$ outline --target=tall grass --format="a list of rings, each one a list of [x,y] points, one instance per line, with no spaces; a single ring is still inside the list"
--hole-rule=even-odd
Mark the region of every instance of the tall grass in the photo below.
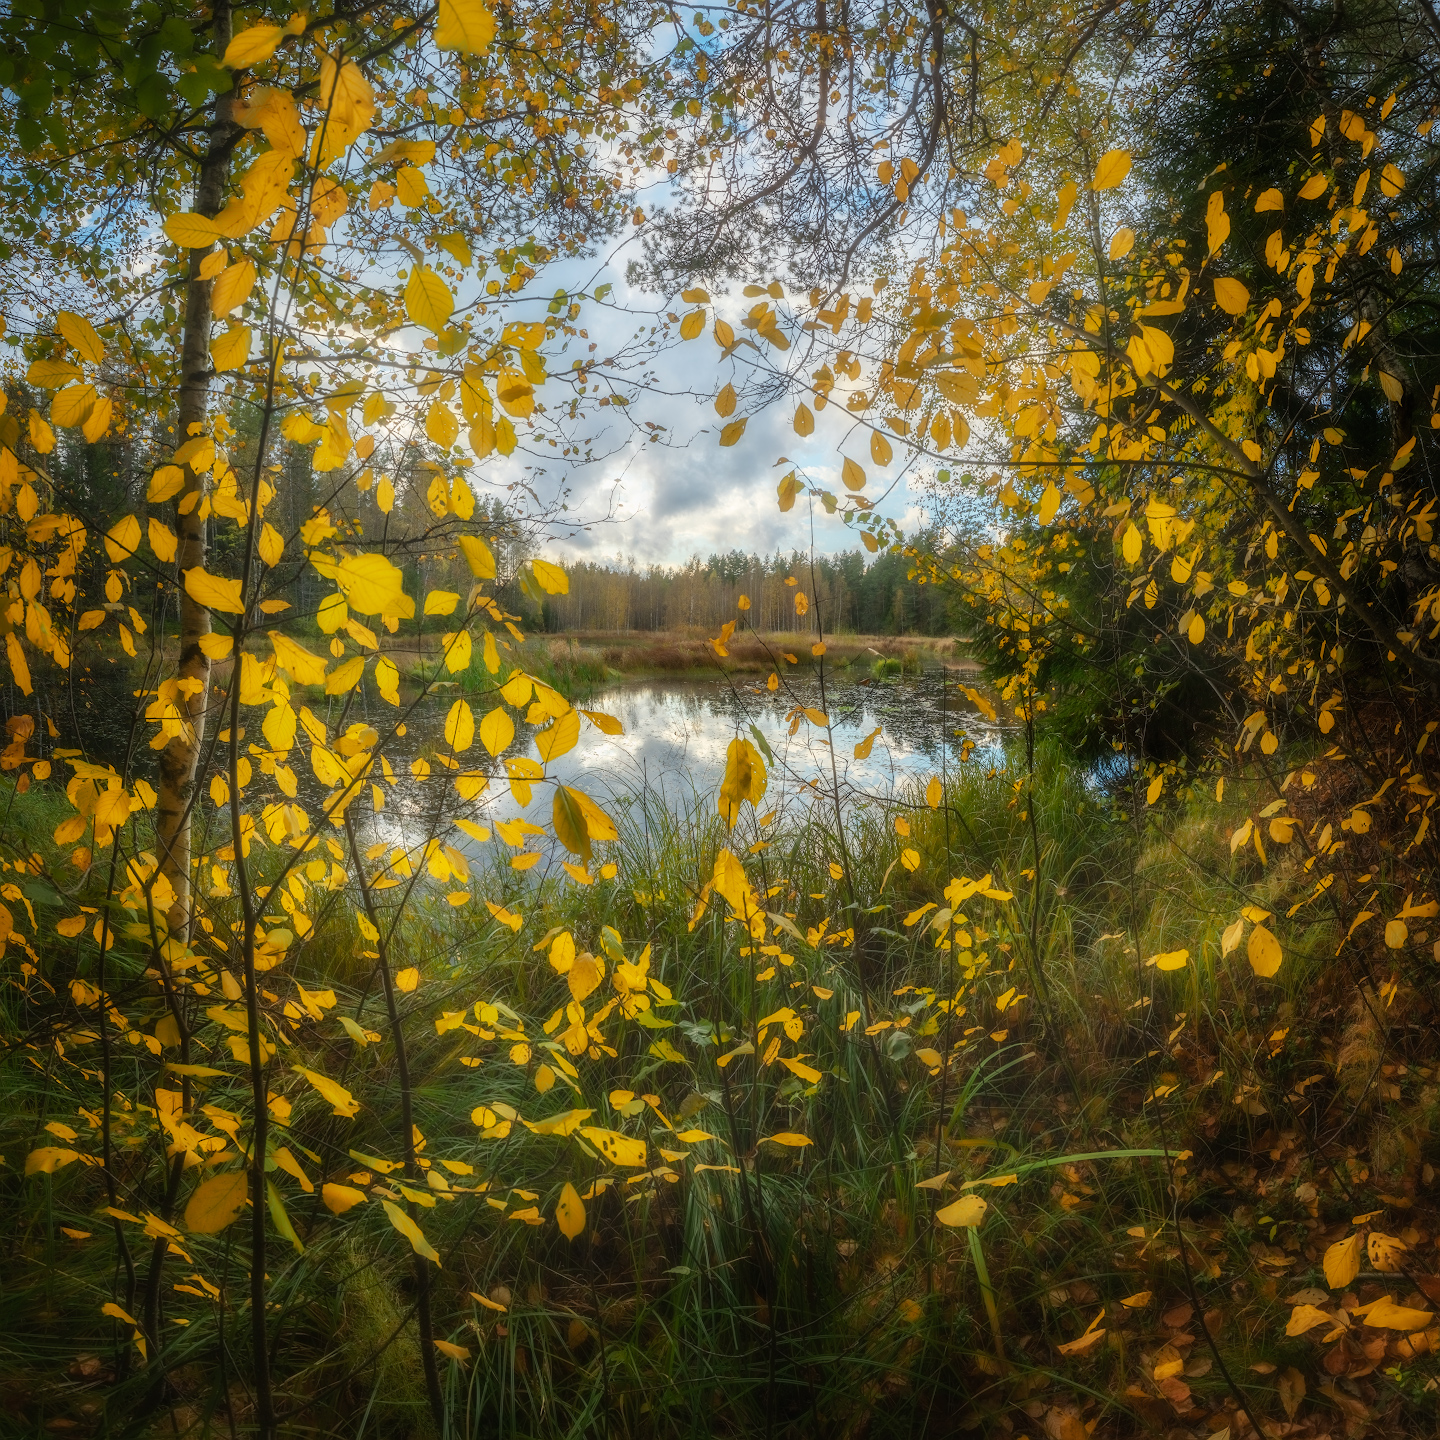
[[[1224,809],[1196,794],[1146,822],[1126,795],[1041,745],[1031,770],[1018,753],[952,770],[936,807],[921,789],[852,805],[842,847],[828,799],[793,797],[767,826],[748,809],[732,834],[703,794],[682,805],[647,791],[617,810],[616,877],[588,886],[519,876],[497,855],[472,878],[473,890],[528,917],[517,935],[480,908],[413,903],[391,943],[396,963],[419,968],[420,986],[402,997],[423,1157],[475,1167],[452,1183],[487,1187],[420,1212],[442,1262],[432,1286],[438,1336],[466,1353],[443,1361],[444,1433],[455,1437],[918,1436],[1074,1414],[1124,1433],[1156,1422],[1156,1393],[1134,1383],[1134,1354],[1166,1330],[1159,1313],[1194,1303],[1216,1312],[1214,1365],[1192,1365],[1186,1383],[1208,1413],[1282,1414],[1252,1366],[1287,1356],[1275,1286],[1255,1285],[1253,1251],[1268,1228],[1304,1236],[1304,1205],[1276,1195],[1264,1220],[1224,1203],[1222,1184],[1276,1147],[1289,1087],[1316,1062],[1311,1041],[1265,1038],[1299,1012],[1333,934],[1318,920],[1280,984],[1261,988],[1220,952],[1219,934],[1235,905]],[[66,1419],[92,1433],[243,1433],[247,1412],[242,1226],[212,1239],[182,1237],[169,1276],[204,1273],[226,1302],[168,1290],[162,1304],[169,1347],[163,1388],[100,1308],[115,1286],[116,1254],[96,1172],[77,1166],[25,1180],[19,1164],[51,1120],[73,1121],[78,1100],[10,990],[3,999],[7,1035],[0,1198],[8,1223],[0,1298],[0,1349],[13,1411],[35,1428]],[[286,1203],[303,1248],[272,1251],[273,1355],[286,1434],[430,1436],[409,1261],[375,1200],[338,1217],[287,1180]],[[357,1184],[402,1142],[390,1042],[355,1045],[334,1016],[383,1032],[383,1010],[349,920],[335,912],[301,951],[294,979],[337,998],[323,1025],[297,1025],[297,1041],[372,1102],[351,1122],[297,1102],[286,1137],[314,1179]],[[674,995],[640,1023],[607,1022],[604,1051],[537,1091],[543,1024],[570,996],[536,941],[561,925],[597,955],[607,925]],[[652,1168],[588,1198],[584,1233],[566,1241],[552,1219],[561,1188],[615,1173],[589,1148],[515,1124],[504,1138],[481,1139],[472,1112],[506,1106],[530,1121],[580,1106],[600,1125],[649,1136]],[[755,890],[799,932],[777,931],[783,954],[755,955],[717,896],[694,918],[721,845],[747,850]],[[802,1053],[816,1083],[752,1053],[718,1062],[786,1005],[803,1017]],[[951,878],[989,876],[997,898],[966,901],[970,950],[938,948],[930,922]],[[498,1000],[526,1019],[530,1056],[435,1019]],[[37,793],[11,798],[10,822],[43,852],[51,802]],[[990,1202],[979,1229],[949,1229],[935,1214],[966,1193]],[[1104,1306],[1112,1339],[1074,1360],[1058,1353]],[[1143,962],[1184,946],[1191,963],[1168,973]],[[788,1131],[813,1142],[789,1148],[763,1138]],[[137,1064],[130,1104],[149,1104]]]

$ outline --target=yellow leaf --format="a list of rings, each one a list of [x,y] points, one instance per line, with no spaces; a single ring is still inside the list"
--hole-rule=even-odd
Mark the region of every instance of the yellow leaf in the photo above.
[[[248,1195],[248,1176],[244,1168],[213,1176],[203,1181],[192,1194],[185,1208],[183,1222],[185,1229],[192,1234],[216,1234],[232,1224],[244,1210]]]
[[[427,616],[446,616],[452,614],[458,605],[460,597],[456,592],[440,590],[431,590],[426,593],[422,612]]]
[[[337,695],[346,694],[358,684],[363,673],[366,661],[362,654],[352,657],[339,666],[325,678],[325,691],[327,695]]]
[[[440,1257],[427,1240],[417,1224],[396,1205],[389,1200],[382,1200],[383,1207],[393,1227],[409,1241],[415,1253],[440,1265]]]
[[[620,735],[625,733],[623,723],[616,717],[604,712],[583,709],[579,711],[606,735]]]
[[[1037,517],[1041,525],[1049,525],[1058,511],[1061,499],[1061,493],[1053,482],[1048,482],[1042,497]]]
[[[932,776],[927,785],[925,794],[927,805],[934,810],[940,808],[943,800],[943,786],[938,776]]]
[[[1323,1266],[1327,1284],[1331,1289],[1342,1290],[1349,1286],[1359,1273],[1362,1249],[1362,1235],[1358,1231],[1348,1238],[1331,1244],[1324,1253]]]
[[[1329,183],[1325,175],[1322,173],[1313,175],[1303,184],[1298,193],[1300,198],[1306,200],[1313,200],[1323,195],[1326,191]]]
[[[107,555],[111,562],[118,564],[131,557],[139,548],[141,537],[141,531],[138,518],[132,515],[127,515],[112,525],[103,539]]]
[[[1254,972],[1263,978],[1273,977],[1278,971],[1283,959],[1281,947],[1272,933],[1263,926],[1257,925],[1252,928],[1247,949],[1248,958]]]
[[[893,449],[886,437],[876,431],[871,434],[870,447],[872,459],[877,465],[884,466],[888,465],[893,457]]]
[[[1109,245],[1108,257],[1112,262],[1122,259],[1132,251],[1135,239],[1134,231],[1127,227],[1122,227],[1116,231]]]
[[[487,543],[480,536],[462,535],[459,539],[459,545],[474,576],[481,579],[493,579],[496,575],[496,570],[494,556]]]
[[[871,753],[875,739],[882,733],[883,727],[877,727],[854,746],[854,758],[858,760],[868,759]]]
[[[1223,311],[1233,316],[1238,316],[1244,314],[1250,299],[1249,290],[1240,282],[1234,278],[1215,278],[1214,287],[1216,302]]]
[[[98,364],[104,358],[104,345],[91,323],[83,317],[64,310],[57,313],[56,327],[69,346],[88,362]]]
[[[988,1210],[988,1203],[977,1195],[966,1195],[935,1213],[935,1221],[948,1227],[974,1227],[980,1224]]]
[[[62,428],[70,428],[82,425],[90,418],[100,397],[94,386],[87,383],[77,383],[68,386],[58,392],[52,400],[50,418],[53,424]]]
[[[396,193],[402,205],[408,208],[416,208],[424,204],[430,193],[428,183],[422,170],[413,165],[402,166],[395,174],[394,179]]]
[[[444,329],[454,308],[454,300],[449,288],[435,271],[424,265],[416,265],[411,272],[404,292],[406,312],[411,321],[437,334]]]
[[[864,488],[866,481],[865,472],[854,460],[844,456],[842,468],[842,480],[846,487],[853,491],[858,491]]]
[[[219,232],[214,221],[193,212],[187,212],[169,217],[163,224],[163,231],[171,241],[182,248],[207,248],[219,238]]]
[[[488,49],[495,32],[495,21],[490,9],[479,0],[440,0],[437,25],[434,36],[436,48],[471,54],[482,54]]]
[[[321,1186],[321,1198],[327,1209],[336,1214],[343,1214],[358,1205],[366,1202],[367,1198],[363,1191],[353,1187],[336,1183],[327,1183]]]
[[[146,498],[149,503],[162,503],[178,494],[184,486],[184,471],[177,465],[163,465],[158,468],[152,476],[147,489]]]
[[[682,340],[688,341],[697,337],[702,333],[705,321],[705,310],[697,309],[686,314],[682,319],[680,326],[680,332]]]
[[[493,756],[497,756],[510,745],[514,737],[514,724],[508,714],[500,707],[496,707],[483,718],[479,727],[479,736],[484,747]]]
[[[217,318],[223,318],[228,312],[244,302],[253,288],[257,277],[256,266],[247,258],[242,258],[223,270],[213,283],[211,297],[212,314]]]
[[[813,433],[815,427],[813,414],[802,401],[796,409],[793,422],[793,428],[798,435],[806,437]]]
[[[432,1342],[436,1349],[449,1358],[456,1361],[464,1361],[470,1359],[470,1352],[467,1347],[444,1340],[436,1339]]]
[[[197,603],[210,609],[232,614],[242,614],[245,608],[241,596],[241,583],[239,579],[229,579],[212,575],[199,566],[185,571],[184,586],[186,593]]]
[[[178,538],[168,525],[155,518],[151,518],[148,523],[148,536],[151,549],[159,560],[165,564],[173,563],[177,552]]]
[[[548,594],[569,594],[569,581],[566,572],[559,566],[547,561],[537,559],[531,561],[531,567],[537,583]]]
[[[80,1152],[62,1147],[47,1146],[38,1148],[27,1155],[25,1170],[27,1176],[38,1173],[49,1174],[81,1158]]]
[[[1382,169],[1380,184],[1382,193],[1388,197],[1394,197],[1398,195],[1405,183],[1402,173],[1392,164],[1387,163]]]
[[[735,345],[735,335],[732,327],[726,321],[716,318],[713,332],[717,343],[727,350]]]
[[[568,1240],[573,1240],[584,1230],[586,1222],[586,1214],[583,1202],[572,1184],[567,1181],[563,1187],[556,1208],[555,1216],[559,1228]]]
[[[456,700],[447,714],[444,729],[445,742],[457,753],[469,748],[474,741],[475,727],[472,710],[464,700]],[[484,736],[484,727],[482,722],[482,740]],[[492,754],[499,752],[492,750]]]
[[[1198,645],[1203,641],[1205,633],[1205,622],[1201,614],[1197,613],[1192,616],[1187,629],[1187,637],[1192,644]]]
[[[1164,784],[1164,774],[1156,774],[1147,788],[1146,799],[1146,805],[1153,805],[1162,793]]]
[[[814,1143],[810,1138],[795,1132],[781,1132],[760,1138],[764,1141],[789,1148],[803,1148]]]
[[[1153,965],[1161,971],[1172,971],[1185,967],[1188,962],[1189,953],[1187,948],[1158,954],[1145,961],[1146,965]]]
[[[235,325],[215,336],[210,343],[210,352],[214,369],[219,373],[239,368],[247,361],[251,345],[252,333],[249,327],[244,325]]]
[[[719,443],[723,447],[734,446],[744,434],[748,421],[748,417],[743,417],[726,425],[722,429]]]
[[[633,1139],[613,1131],[593,1126],[580,1126],[578,1133],[614,1164],[631,1168],[640,1168],[646,1165],[647,1148],[644,1139]]]
[[[323,1074],[297,1065],[290,1068],[307,1080],[332,1107],[332,1113],[343,1118],[352,1118],[361,1107],[348,1090]]]
[[[1254,207],[1255,213],[1263,213],[1271,211],[1284,211],[1284,205],[1283,194],[1277,189],[1272,187],[1263,191],[1257,199]]]
[[[412,993],[417,989],[420,982],[420,973],[417,967],[412,966],[397,971],[394,977],[395,987],[403,993]]]
[[[1123,149],[1112,149],[1102,156],[1097,166],[1092,186],[1097,191],[1113,189],[1124,181],[1131,168],[1131,153]]]
[[[1141,533],[1132,520],[1127,525],[1122,537],[1122,555],[1127,563],[1134,564],[1139,560],[1142,547],[1142,538]]]
[[[403,575],[400,569],[378,552],[344,557],[333,569],[333,576],[351,609],[362,615],[388,615],[400,618],[413,618],[415,611],[414,601],[403,592]]]
[[[1433,1312],[1397,1305],[1385,1298],[1371,1304],[1365,1312],[1364,1319],[1366,1324],[1374,1327],[1401,1330],[1409,1332],[1426,1328],[1434,1318]]]
[[[221,65],[233,70],[248,69],[269,59],[285,36],[285,27],[273,24],[257,24],[247,28],[230,40],[221,61]]]
[[[777,487],[778,502],[779,508],[782,513],[790,511],[801,488],[801,484],[793,471],[782,478]]]

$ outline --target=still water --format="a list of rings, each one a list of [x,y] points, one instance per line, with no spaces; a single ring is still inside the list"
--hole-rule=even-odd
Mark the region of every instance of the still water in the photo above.
[[[1000,748],[1001,730],[985,720],[956,687],[953,671],[947,684],[938,672],[891,681],[826,680],[823,703],[819,683],[811,677],[775,695],[749,681],[670,679],[626,683],[594,691],[576,705],[611,714],[625,726],[623,735],[610,736],[584,721],[578,746],[546,767],[548,776],[587,792],[608,808],[643,794],[681,815],[696,807],[712,810],[729,744],[739,734],[758,746],[756,730],[770,750],[765,808],[781,807],[815,781],[829,793],[833,777],[846,801],[890,795],[909,782],[954,766],[968,738],[980,759]],[[548,825],[553,797],[549,785],[537,785],[527,805],[520,805],[503,775],[461,813],[483,824],[518,818]],[[396,835],[421,820],[430,788],[401,785],[380,828]],[[801,718],[792,731],[792,716],[798,705],[826,711],[833,723],[833,756],[826,731]],[[521,723],[509,755],[534,757],[533,730]],[[855,759],[855,745],[879,728],[867,758]]]

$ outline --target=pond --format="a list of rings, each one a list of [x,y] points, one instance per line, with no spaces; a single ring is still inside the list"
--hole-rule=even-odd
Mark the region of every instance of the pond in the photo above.
[[[938,670],[918,677],[875,681],[828,677],[823,692],[812,674],[773,694],[749,677],[631,681],[596,690],[575,702],[581,708],[607,712],[621,722],[625,733],[611,737],[585,722],[577,748],[548,765],[547,775],[585,791],[605,805],[644,793],[681,815],[696,807],[712,810],[730,742],[740,733],[761,749],[756,730],[769,749],[766,809],[782,805],[814,780],[828,793],[834,778],[846,800],[890,795],[911,779],[923,781],[943,767],[953,768],[968,741],[981,761],[989,750],[998,756],[1002,735],[957,689],[953,671],[946,682]],[[538,825],[549,823],[553,796],[549,786],[537,786],[527,805],[520,805],[502,779],[463,812],[484,824],[521,817]],[[380,820],[397,842],[412,820],[421,822],[428,787],[402,785]],[[833,722],[834,757],[826,731],[804,719],[791,723],[797,705],[823,709]],[[535,756],[530,727],[519,725],[509,756]],[[855,745],[879,728],[867,758],[855,759]]]

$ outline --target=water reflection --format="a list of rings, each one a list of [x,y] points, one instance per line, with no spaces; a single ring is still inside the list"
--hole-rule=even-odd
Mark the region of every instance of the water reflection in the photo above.
[[[827,680],[823,691],[813,676],[775,694],[747,678],[741,681],[675,679],[626,683],[595,692],[579,703],[585,708],[608,712],[623,723],[624,734],[610,737],[584,722],[579,746],[546,767],[548,776],[584,790],[605,804],[646,791],[681,813],[702,800],[708,809],[722,776],[727,748],[738,732],[757,744],[752,725],[770,749],[766,807],[781,805],[814,781],[828,793],[834,779],[846,799],[892,793],[910,777],[926,777],[957,761],[967,740],[983,763],[986,750],[998,751],[1002,734],[958,690],[952,677],[946,684],[938,672],[896,681]],[[483,824],[517,817],[548,824],[553,797],[550,786],[536,786],[527,804],[521,806],[503,774],[464,812]],[[433,800],[426,787],[402,785],[387,807],[385,829],[409,829]],[[826,711],[833,724],[832,735],[802,718],[796,726],[790,717],[798,705]],[[519,725],[510,756],[535,756],[530,727]],[[855,759],[855,745],[879,727],[880,731],[865,759]],[[436,728],[451,699],[437,699]],[[414,726],[411,734],[424,745],[426,726]]]

